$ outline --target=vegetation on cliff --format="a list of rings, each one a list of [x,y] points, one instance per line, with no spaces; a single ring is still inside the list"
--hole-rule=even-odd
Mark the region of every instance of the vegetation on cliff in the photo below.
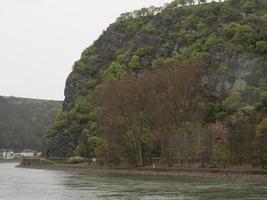
[[[78,155],[97,158],[106,162],[118,164],[122,159],[140,165],[153,162],[155,158],[161,162],[171,165],[178,163],[187,165],[193,161],[217,164],[241,164],[246,163],[265,166],[267,159],[266,141],[267,91],[266,61],[267,47],[267,0],[231,0],[230,1],[206,3],[202,1],[195,5],[190,1],[175,1],[161,8],[150,7],[122,15],[102,33],[99,39],[82,53],[81,59],[74,64],[73,71],[68,78],[65,90],[64,110],[57,118],[52,128],[46,136],[47,154],[51,156],[67,156]]]
[[[12,149],[16,151],[22,150],[26,148],[30,148],[38,150],[43,150],[44,145],[43,138],[44,135],[51,126],[56,116],[61,112],[62,102],[54,101],[41,100],[21,98],[11,97],[0,97],[0,149],[3,148]]]

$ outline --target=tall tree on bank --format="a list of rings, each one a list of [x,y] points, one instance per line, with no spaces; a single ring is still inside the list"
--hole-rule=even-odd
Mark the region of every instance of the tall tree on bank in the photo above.
[[[156,99],[157,111],[155,117],[158,130],[162,133],[161,137],[162,150],[161,154],[165,156],[168,160],[169,165],[172,165],[172,161],[176,158],[185,158],[187,166],[189,154],[189,145],[190,141],[186,127],[190,124],[195,124],[199,121],[200,105],[203,95],[203,91],[201,79],[203,63],[199,60],[195,60],[189,62],[175,63],[163,72],[158,72],[156,80],[158,80],[157,86]]]
[[[144,148],[149,146],[144,139],[149,135],[158,141],[160,147],[159,154],[166,158],[169,165],[172,165],[172,160],[182,155],[188,160],[189,142],[186,130],[187,124],[193,124],[199,120],[198,110],[202,92],[201,75],[201,62],[197,61],[190,62],[176,63],[166,67],[166,69],[149,72],[149,71],[138,76],[131,76],[126,79],[114,81],[108,81],[104,83],[97,92],[97,101],[102,110],[99,125],[104,134],[109,147],[111,148],[116,140],[115,138],[122,140],[121,143],[117,143],[115,146],[121,146],[115,149],[126,149],[129,160],[133,160],[140,166],[144,164]]]

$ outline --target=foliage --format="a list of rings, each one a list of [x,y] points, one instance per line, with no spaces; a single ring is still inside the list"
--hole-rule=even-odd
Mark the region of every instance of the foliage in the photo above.
[[[267,161],[267,147],[266,149],[267,141],[267,118],[264,118],[261,122],[257,127],[257,141],[259,145],[259,150],[258,150],[260,161],[264,169],[265,165],[266,167]]]
[[[89,138],[88,139],[88,147],[89,153],[90,155],[100,159],[102,158],[106,158],[107,154],[107,148],[105,143],[103,139],[99,137],[91,137]]]
[[[259,53],[266,54],[267,52],[267,42],[263,41],[257,41],[256,44],[256,51]]]
[[[136,55],[134,55],[131,59],[128,65],[129,65],[129,68],[134,71],[137,71],[141,68],[140,57]]]
[[[9,97],[0,97],[0,114],[1,112],[0,121],[0,148],[14,149],[14,151],[20,151],[28,148],[39,150],[43,150],[44,144],[43,140],[43,136],[52,124],[54,119],[61,109],[61,102],[21,98]]]
[[[104,71],[103,78],[105,80],[111,80],[120,79],[126,76],[128,72],[127,73],[127,69],[125,65],[120,64],[116,62],[113,62],[110,67],[106,70]]]
[[[103,113],[99,118],[98,124],[99,124],[103,133],[106,142],[109,147],[117,145],[117,149],[124,149],[128,156],[128,160],[134,162],[139,165],[143,165],[145,159],[151,158],[153,154],[160,155],[165,154],[165,146],[167,142],[170,147],[174,140],[165,136],[169,134],[176,135],[178,144],[181,139],[183,148],[181,151],[189,153],[187,141],[187,136],[188,132],[183,130],[190,121],[194,124],[197,117],[194,113],[199,110],[198,105],[201,100],[200,94],[201,88],[200,79],[201,75],[201,71],[198,67],[200,60],[181,63],[176,63],[164,70],[158,70],[151,74],[148,71],[139,77],[131,76],[126,79],[118,81],[104,82],[100,88],[96,92],[96,105],[103,107]],[[114,138],[121,137],[121,143],[115,144]],[[173,157],[169,157],[167,161],[171,164]],[[152,148],[160,146],[161,152],[157,149]],[[172,133],[166,133],[166,130],[170,130]],[[120,154],[120,151],[115,154]],[[159,134],[152,134],[157,132]],[[158,141],[157,143],[151,141]],[[115,130],[113,127],[117,127]],[[166,152],[169,154],[172,152]],[[118,132],[120,130],[123,132]]]

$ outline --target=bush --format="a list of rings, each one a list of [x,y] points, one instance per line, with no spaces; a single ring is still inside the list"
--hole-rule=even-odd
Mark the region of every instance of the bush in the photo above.
[[[267,52],[267,42],[263,41],[257,41],[256,44],[256,51],[257,53],[266,54]]]

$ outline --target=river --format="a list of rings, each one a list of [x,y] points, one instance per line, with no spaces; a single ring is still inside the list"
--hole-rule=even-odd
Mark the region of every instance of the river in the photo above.
[[[42,170],[15,168],[16,163],[0,163],[0,200],[140,200],[163,200],[167,199],[188,200],[260,200],[267,200],[267,183],[254,181],[212,179],[191,177],[160,177],[144,176],[128,175],[106,174],[65,171]]]

